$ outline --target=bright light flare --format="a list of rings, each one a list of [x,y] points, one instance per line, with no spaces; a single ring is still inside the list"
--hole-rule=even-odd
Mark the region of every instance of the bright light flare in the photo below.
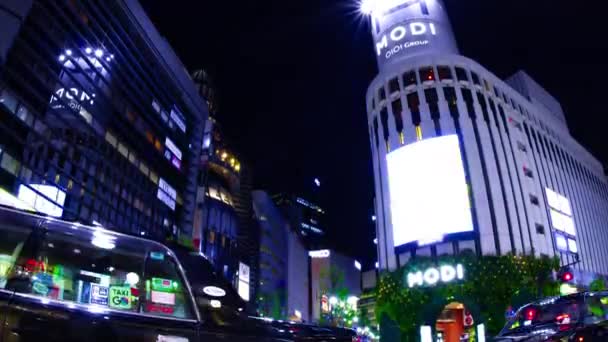
[[[376,0],[360,0],[360,9],[361,13],[368,15],[371,15],[376,5]]]

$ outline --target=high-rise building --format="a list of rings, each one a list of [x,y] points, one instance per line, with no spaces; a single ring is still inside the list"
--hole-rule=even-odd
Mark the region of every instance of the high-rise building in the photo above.
[[[300,236],[302,240],[308,249],[319,249],[327,247],[327,242],[325,238],[326,231],[325,212],[319,205],[299,196],[290,195],[285,193],[281,193],[273,196],[273,200],[281,210],[284,216],[289,222],[291,229]]]
[[[193,72],[192,77],[199,93],[210,108],[210,117],[205,123],[202,145],[202,153],[200,162],[199,187],[193,234],[194,247],[205,254],[218,271],[231,281],[245,298],[254,298],[255,287],[248,284],[256,284],[257,276],[258,235],[256,226],[252,220],[251,183],[251,173],[223,132],[218,120],[218,103],[217,91],[209,74],[203,70]],[[246,283],[240,281],[243,275],[238,274],[243,267],[248,269]]]
[[[184,67],[167,42],[157,31],[138,2],[134,0],[117,0],[98,2],[7,0],[0,7],[0,148],[1,154],[0,185],[38,211],[64,219],[98,223],[122,232],[162,239],[169,238],[187,243],[192,234],[203,126],[208,114],[207,106],[200,98]]]
[[[604,245],[608,238],[608,187],[602,164],[571,136],[560,103],[523,71],[504,81],[476,62],[461,55],[457,47],[444,6],[440,0],[388,1],[364,1],[364,10],[369,14],[379,73],[369,86],[366,98],[375,187],[379,265],[382,270],[395,270],[416,256],[456,255],[466,251],[482,256],[511,254],[558,257],[562,265],[572,264],[584,284],[598,274],[608,274],[608,248]]]
[[[259,283],[257,302],[259,311],[263,314],[278,319],[286,319],[310,321],[309,308],[309,273],[308,252],[302,242],[300,237],[290,226],[289,221],[266,192],[257,190],[253,192],[253,205],[255,216],[260,228]]]

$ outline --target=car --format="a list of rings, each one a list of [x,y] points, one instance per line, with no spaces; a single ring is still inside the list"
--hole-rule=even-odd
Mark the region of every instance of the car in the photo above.
[[[227,281],[214,273],[210,263],[202,255],[177,253],[161,243],[136,236],[125,235],[97,226],[64,221],[53,218],[2,207],[0,211],[0,341],[136,341],[149,342],[232,341],[352,341],[355,333],[347,329],[323,328],[309,325],[259,318],[252,313]]]
[[[517,341],[527,342],[538,341],[574,341],[578,342],[595,341],[608,341],[608,292],[583,292],[565,296],[551,297],[525,305],[518,310],[516,314],[512,317],[494,340],[498,342]]]

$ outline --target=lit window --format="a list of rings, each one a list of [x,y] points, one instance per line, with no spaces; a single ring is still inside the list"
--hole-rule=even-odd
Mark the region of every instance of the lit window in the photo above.
[[[162,150],[162,142],[161,144],[160,140],[156,139],[155,142],[155,144],[154,145],[157,150],[160,151]]]
[[[155,172],[151,171],[150,172],[149,177],[152,182],[156,184],[158,184],[158,176]]]
[[[423,82],[427,82],[434,81],[435,79],[434,71],[432,67],[426,67],[421,69],[420,70],[420,78]]]
[[[105,140],[111,145],[114,147],[116,147],[117,141],[116,137],[111,133],[108,131],[107,131],[105,136]]]
[[[146,138],[150,143],[154,143],[154,138],[153,134],[149,131],[146,131],[145,136],[146,134]]]
[[[129,156],[129,161],[136,166],[138,165],[138,161],[136,155],[134,153],[130,153]]]
[[[16,176],[20,165],[19,161],[17,160],[7,153],[2,154],[2,159],[0,163],[0,167],[12,174]]]
[[[128,154],[129,152],[127,147],[121,143],[118,143],[118,149],[119,153],[125,157],[126,159],[128,156]]]
[[[159,103],[154,99],[152,102],[152,106],[154,110],[158,113],[161,111],[161,108]]]
[[[141,164],[140,162],[139,168],[141,172],[147,176],[149,172],[149,168],[142,162]]]
[[[0,95],[0,104],[1,104],[6,107],[9,111],[14,113],[17,109],[17,101],[16,99],[11,93],[6,90],[4,90]]]

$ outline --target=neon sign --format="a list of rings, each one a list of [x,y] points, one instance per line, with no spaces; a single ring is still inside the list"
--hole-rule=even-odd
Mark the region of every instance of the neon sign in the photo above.
[[[329,250],[326,249],[324,250],[309,251],[309,256],[312,258],[328,258],[330,255],[331,254]]]
[[[90,106],[94,105],[94,101],[96,96],[95,93],[89,94],[83,90],[78,88],[73,87],[71,88],[61,88],[55,91],[55,94],[51,98],[50,103],[53,109],[63,108],[64,107],[62,103],[55,103],[62,99],[66,99],[68,106],[72,109],[76,110],[80,110],[82,104],[87,102]]]
[[[456,280],[460,280],[464,279],[464,268],[460,263],[455,266],[451,265],[443,265],[439,267],[431,267],[423,271],[409,272],[406,277],[407,283],[409,288],[424,286],[436,286],[439,282],[444,283],[448,283]]]

